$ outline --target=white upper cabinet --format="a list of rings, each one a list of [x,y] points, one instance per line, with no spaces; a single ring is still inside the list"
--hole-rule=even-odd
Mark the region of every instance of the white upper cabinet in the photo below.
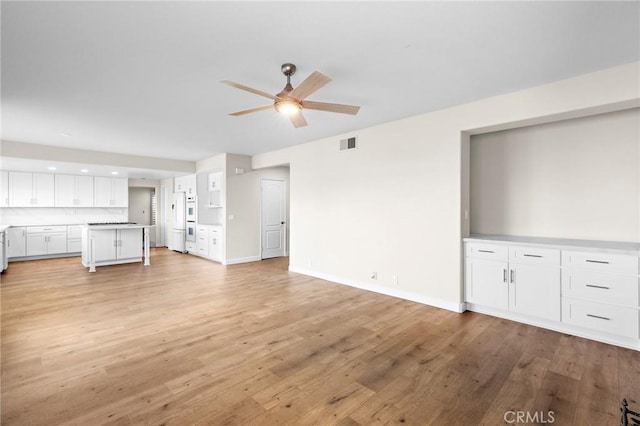
[[[193,175],[189,175],[175,178],[174,183],[174,192],[185,192],[186,196],[196,196],[197,192],[197,178],[195,174],[191,174]]]
[[[0,207],[5,207],[9,206],[9,189],[8,172],[4,171],[0,171]]]
[[[124,178],[95,177],[94,183],[95,203],[94,202],[95,207],[128,207],[128,180]]]
[[[16,207],[54,207],[54,175],[52,174],[21,172],[9,172],[9,206]]]
[[[93,207],[94,203],[94,181],[92,176],[55,175],[55,207]]]

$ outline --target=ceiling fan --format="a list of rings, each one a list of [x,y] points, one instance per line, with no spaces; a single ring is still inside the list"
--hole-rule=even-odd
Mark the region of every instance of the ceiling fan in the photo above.
[[[286,63],[281,66],[281,71],[287,78],[287,83],[280,93],[275,95],[237,83],[227,80],[220,81],[221,83],[265,97],[274,100],[273,104],[252,108],[231,113],[232,116],[239,116],[272,108],[281,113],[288,116],[295,128],[307,126],[307,123],[302,113],[303,109],[317,110],[331,112],[354,115],[358,113],[360,107],[356,106],[304,100],[310,95],[330,82],[332,79],[316,70],[295,88],[291,85],[290,80],[291,76],[296,72],[296,66],[290,63]]]

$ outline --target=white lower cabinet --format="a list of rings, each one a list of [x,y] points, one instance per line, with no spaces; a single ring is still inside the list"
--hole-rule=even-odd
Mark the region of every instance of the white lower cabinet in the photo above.
[[[221,262],[222,260],[222,228],[218,226],[211,226],[209,232],[209,258],[213,260]]]
[[[68,225],[67,228],[67,253],[77,253],[81,252],[82,248],[82,225]]]
[[[223,255],[222,244],[222,227],[217,225],[202,225],[198,224],[196,228],[196,238],[194,242],[187,242],[187,251],[191,254],[195,254],[215,261],[222,262]]]
[[[26,256],[26,227],[11,227],[6,230],[7,246],[7,258],[13,258],[22,257]]]
[[[483,245],[479,248],[469,244],[465,252],[471,257],[466,257],[465,282],[466,301],[476,304],[529,316],[560,321],[560,267],[559,253],[514,247],[508,250],[499,246]]]
[[[508,241],[473,239],[465,239],[465,300],[469,309],[505,317],[607,342],[640,349],[640,270],[638,250],[633,244],[621,243],[612,243],[612,248],[603,247],[603,242],[594,243],[592,250],[584,251],[567,249],[561,240],[554,239],[552,243],[537,246],[519,245],[512,236]],[[615,248],[633,254],[615,254]],[[522,242],[528,242],[525,236]]]
[[[94,240],[94,258],[96,263],[136,258],[142,258],[142,230],[137,229],[124,229],[96,230],[92,231],[92,236]]]
[[[26,248],[26,256],[38,256],[45,255],[66,253],[67,245],[67,241],[66,226],[56,226],[42,227],[27,227]]]
[[[201,256],[205,257],[209,257],[209,227],[205,225],[198,225],[196,231],[196,253]]]

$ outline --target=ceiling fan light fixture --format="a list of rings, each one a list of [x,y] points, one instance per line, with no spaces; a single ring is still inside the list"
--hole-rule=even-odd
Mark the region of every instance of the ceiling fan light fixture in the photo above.
[[[286,100],[280,101],[275,103],[275,109],[281,114],[289,116],[293,114],[299,113],[301,110],[301,105],[293,101]]]

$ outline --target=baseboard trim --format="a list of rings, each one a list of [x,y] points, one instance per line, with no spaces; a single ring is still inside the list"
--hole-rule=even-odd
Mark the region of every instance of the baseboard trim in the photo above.
[[[228,259],[222,264],[229,265],[253,262],[262,260],[260,256],[251,256],[250,257],[236,258],[232,259]]]
[[[465,308],[464,303],[454,303],[437,298],[433,298],[412,292],[399,289],[395,289],[379,285],[355,281],[332,275],[293,266],[289,266],[289,271],[321,279],[339,284],[357,288],[364,290],[386,295],[427,305],[448,310],[458,313],[464,312]]]

